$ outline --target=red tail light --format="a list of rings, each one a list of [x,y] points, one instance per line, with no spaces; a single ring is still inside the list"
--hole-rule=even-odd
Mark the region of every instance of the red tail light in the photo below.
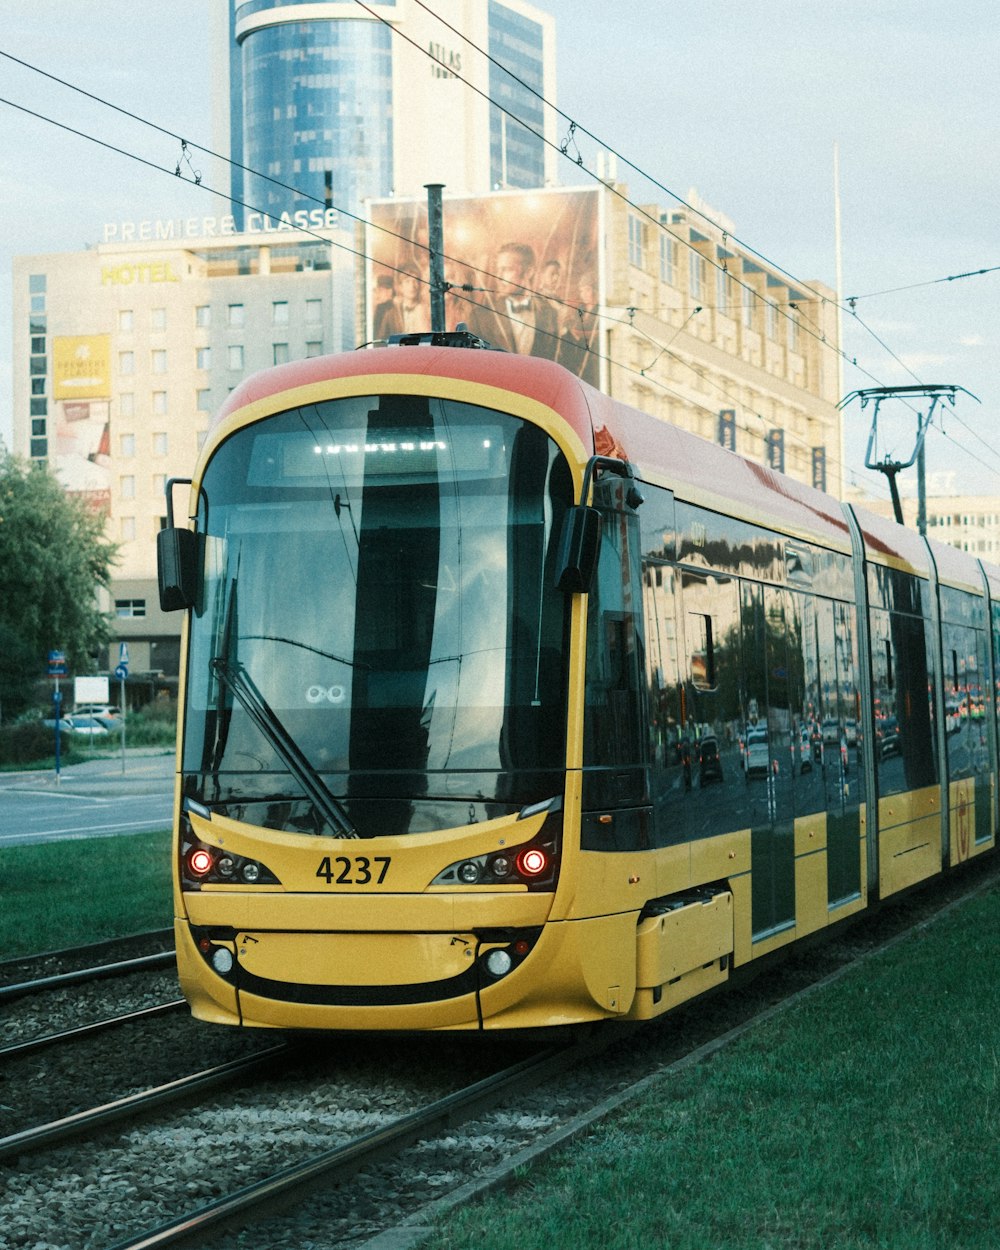
[[[549,858],[544,849],[538,846],[530,846],[523,849],[516,858],[516,865],[519,873],[525,877],[534,878],[541,876],[549,866]]]
[[[213,866],[213,858],[210,852],[202,847],[194,847],[187,856],[187,866],[193,876],[201,878],[208,874]]]

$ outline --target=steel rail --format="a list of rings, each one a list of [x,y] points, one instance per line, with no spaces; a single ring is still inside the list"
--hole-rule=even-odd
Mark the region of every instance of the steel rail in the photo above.
[[[101,952],[118,947],[140,944],[150,942],[174,942],[174,932],[171,927],[103,939],[73,947],[18,955],[0,961],[0,976],[5,975],[7,969],[33,963],[38,963],[50,960],[65,960],[83,955],[97,955]]]
[[[113,1027],[178,1011],[188,1006],[185,999],[176,999],[168,1002],[105,1019],[0,1048],[0,1062],[21,1057],[63,1042],[78,1040],[107,1030]]]
[[[327,1172],[338,1172],[344,1179],[367,1165],[394,1154],[435,1131],[463,1122],[482,1108],[495,1104],[502,1096],[540,1081],[591,1054],[605,1049],[613,1043],[611,1038],[598,1042],[590,1041],[548,1050],[434,1102],[427,1107],[404,1116],[389,1125],[373,1130],[346,1144],[321,1153],[125,1241],[119,1242],[107,1250],[156,1250],[199,1237],[216,1226],[232,1221],[267,1203],[269,1210],[288,1200],[295,1191]]]
[[[175,951],[168,951],[127,960],[54,975],[36,980],[0,986],[0,1003],[12,1001],[19,998],[57,988],[72,986],[128,974],[135,971],[150,970],[172,966],[176,960]]]
[[[158,1087],[125,1097],[0,1139],[0,1161],[32,1152],[42,1147],[61,1143],[92,1130],[99,1130],[126,1119],[130,1119],[164,1105],[181,1100],[201,1091],[225,1084],[242,1076],[272,1065],[278,1058],[290,1054],[294,1048],[286,1042],[266,1050],[181,1078]]]

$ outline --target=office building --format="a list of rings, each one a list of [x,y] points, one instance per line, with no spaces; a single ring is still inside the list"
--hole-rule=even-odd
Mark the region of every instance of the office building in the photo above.
[[[332,206],[360,214],[367,198],[419,194],[427,183],[440,182],[459,194],[481,193],[496,187],[540,187],[556,180],[555,114],[542,108],[540,95],[555,103],[555,20],[524,0],[435,0],[433,11],[406,0],[376,0],[365,6],[328,0],[233,0],[225,28],[216,35],[227,44],[228,84],[220,85],[216,99],[217,129],[233,160],[232,191],[237,222],[253,211],[276,215],[282,211]]]
[[[234,234],[231,218],[108,224],[104,235],[140,241],[111,241],[80,253],[18,257],[14,262],[13,453],[48,465],[69,490],[107,517],[107,532],[120,548],[107,609],[114,617],[115,642],[128,641],[132,675],[178,672],[179,619],[159,612],[154,540],[166,517],[165,484],[171,478],[190,478],[212,414],[245,376],[274,364],[341,349],[353,334],[354,256],[345,246],[354,240],[334,228],[316,227],[322,238],[297,236],[258,219],[253,232]],[[174,502],[183,509],[187,495],[178,488]],[[188,229],[204,233],[177,238]]]

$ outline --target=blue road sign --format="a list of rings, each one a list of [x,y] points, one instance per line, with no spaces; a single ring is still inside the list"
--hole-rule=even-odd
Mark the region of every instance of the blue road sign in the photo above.
[[[114,672],[116,678],[121,681],[126,680],[128,675],[128,667],[127,663],[121,663],[116,666]]]

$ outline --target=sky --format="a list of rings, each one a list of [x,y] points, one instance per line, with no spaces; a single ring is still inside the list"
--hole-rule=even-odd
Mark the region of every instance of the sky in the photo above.
[[[928,0],[534,0],[557,19],[557,105],[578,127],[579,150],[588,164],[597,154],[584,129],[620,155],[617,172],[634,202],[670,208],[693,193],[732,221],[735,237],[799,280],[837,285],[835,203],[839,197],[844,309],[843,393],[874,386],[933,384],[964,387],[981,402],[960,394],[927,434],[928,490],[1000,495],[1000,230],[1000,24],[994,0],[966,0],[958,14]],[[227,187],[225,173],[206,158],[193,160],[203,186],[172,175],[181,154],[178,142],[130,122],[7,58],[0,59],[0,440],[11,442],[11,263],[14,255],[78,249],[99,242],[104,222],[225,212],[204,186]],[[0,50],[207,147],[219,146],[213,131],[211,85],[220,54],[211,44],[210,8],[224,0],[177,0],[166,6],[130,0],[5,0]],[[845,455],[848,477],[886,498],[884,477],[863,467],[871,414],[855,402],[846,408]],[[912,445],[913,411],[883,412],[881,450],[905,459]],[[25,112],[26,108],[144,157],[148,167]],[[583,185],[583,172],[567,160],[563,184]],[[913,490],[913,471],[900,477],[903,491]]]

